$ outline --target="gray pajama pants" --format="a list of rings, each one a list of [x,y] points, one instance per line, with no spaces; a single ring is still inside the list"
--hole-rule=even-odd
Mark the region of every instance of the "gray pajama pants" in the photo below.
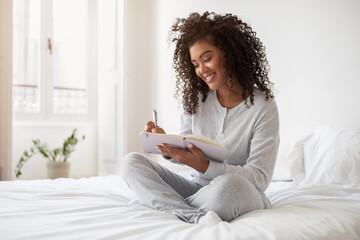
[[[123,158],[121,165],[121,174],[124,179],[132,190],[145,205],[153,209],[174,214],[184,221],[191,223],[197,223],[199,218],[204,215],[210,210],[216,212],[223,221],[230,221],[243,214],[255,210],[269,208],[270,204],[264,194],[259,192],[247,179],[236,173],[231,173],[220,176],[214,179],[207,186],[202,186],[179,175],[171,171],[149,158],[139,153],[130,153]]]

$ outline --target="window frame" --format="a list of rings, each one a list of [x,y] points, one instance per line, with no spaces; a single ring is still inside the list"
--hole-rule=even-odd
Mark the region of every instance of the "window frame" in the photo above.
[[[48,39],[53,39],[52,12],[52,0],[41,0],[41,29],[40,36],[41,40],[40,55],[40,65],[39,96],[40,112],[13,112],[14,121],[18,123],[25,121],[41,121],[39,122],[56,121],[66,122],[79,121],[92,122],[96,121],[97,105],[97,25],[97,0],[87,0],[88,4],[88,15],[87,50],[86,76],[87,78],[87,113],[81,114],[53,113],[53,88],[54,88],[52,79],[53,65],[53,58],[48,48]]]

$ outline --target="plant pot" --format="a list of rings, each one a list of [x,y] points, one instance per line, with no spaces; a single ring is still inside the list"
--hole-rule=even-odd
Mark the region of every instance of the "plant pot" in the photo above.
[[[69,177],[69,173],[70,163],[68,162],[48,162],[47,164],[47,168],[48,178],[50,179],[63,178],[67,178]]]

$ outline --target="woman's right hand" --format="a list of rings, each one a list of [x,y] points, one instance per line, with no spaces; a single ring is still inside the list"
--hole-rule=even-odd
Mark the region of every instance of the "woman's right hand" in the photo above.
[[[166,134],[165,133],[165,131],[161,128],[159,126],[155,127],[155,125],[153,121],[150,121],[146,123],[144,130],[144,132],[160,133]]]
[[[150,122],[147,122],[145,126],[144,131],[145,132],[160,133],[165,134],[165,131],[161,128],[158,126],[159,127],[155,127],[155,125],[153,121],[148,121]],[[166,159],[171,159],[171,157],[164,155],[162,156]]]

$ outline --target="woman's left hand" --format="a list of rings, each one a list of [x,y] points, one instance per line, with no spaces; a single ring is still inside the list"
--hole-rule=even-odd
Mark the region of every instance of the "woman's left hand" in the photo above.
[[[177,148],[169,147],[167,144],[157,145],[157,147],[162,154],[169,156],[176,160],[178,162],[186,165],[202,173],[205,173],[209,165],[209,161],[207,161],[202,151],[194,145],[191,142],[188,146],[191,152],[187,151],[181,150]]]

